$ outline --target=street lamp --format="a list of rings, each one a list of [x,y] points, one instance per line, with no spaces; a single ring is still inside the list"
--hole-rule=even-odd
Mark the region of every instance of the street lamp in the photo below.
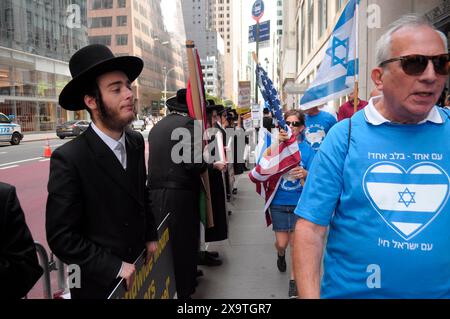
[[[167,102],[167,82],[168,76],[170,72],[175,70],[176,68],[174,67],[168,70],[166,66],[163,67],[164,77],[164,101],[165,111],[165,115],[167,115],[166,100]]]

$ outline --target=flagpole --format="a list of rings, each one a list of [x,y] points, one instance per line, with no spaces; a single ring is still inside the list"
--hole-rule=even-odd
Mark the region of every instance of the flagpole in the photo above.
[[[197,60],[194,55],[194,51],[195,45],[192,40],[187,40],[186,43],[188,63],[189,76],[191,87],[192,102],[193,102],[195,114],[195,119],[198,120],[203,121],[203,114],[201,106],[202,98],[200,95],[199,80],[198,68],[196,63]],[[209,179],[208,171],[205,171],[201,176],[206,195],[207,224],[208,227],[214,227],[210,186]],[[202,132],[202,138],[203,136],[203,130]]]
[[[354,83],[355,81],[354,88],[354,113],[358,112],[357,111],[359,96],[359,7],[358,0],[355,0],[355,18],[356,32],[355,47],[356,45],[355,52],[355,78]]]

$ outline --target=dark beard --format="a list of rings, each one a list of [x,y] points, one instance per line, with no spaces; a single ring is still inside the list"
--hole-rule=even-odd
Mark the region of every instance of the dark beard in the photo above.
[[[103,124],[105,126],[109,129],[113,131],[123,131],[133,120],[134,119],[127,120],[129,121],[122,120],[118,120],[115,113],[113,112],[109,109],[107,109],[102,98],[101,92],[99,92],[99,96],[96,99],[97,104],[99,109],[99,118]]]

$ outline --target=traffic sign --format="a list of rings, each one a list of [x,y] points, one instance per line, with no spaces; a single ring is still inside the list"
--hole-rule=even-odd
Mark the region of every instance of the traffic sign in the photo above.
[[[259,42],[267,41],[270,40],[270,20],[269,20],[259,24]],[[256,34],[257,24],[249,26],[249,43],[252,43],[256,41]]]
[[[264,2],[261,0],[256,0],[252,8],[252,15],[254,20],[258,23],[263,16],[264,14]]]

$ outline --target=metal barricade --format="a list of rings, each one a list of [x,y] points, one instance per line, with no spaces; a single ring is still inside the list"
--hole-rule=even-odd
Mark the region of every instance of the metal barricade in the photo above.
[[[52,271],[57,271],[58,288],[63,291],[66,289],[65,274],[65,267],[63,262],[56,258],[56,262],[53,254],[49,257],[45,247],[41,244],[39,242],[35,241],[36,250],[39,257],[40,262],[43,269],[43,281],[44,299],[54,299],[55,296],[53,295],[50,275]]]

